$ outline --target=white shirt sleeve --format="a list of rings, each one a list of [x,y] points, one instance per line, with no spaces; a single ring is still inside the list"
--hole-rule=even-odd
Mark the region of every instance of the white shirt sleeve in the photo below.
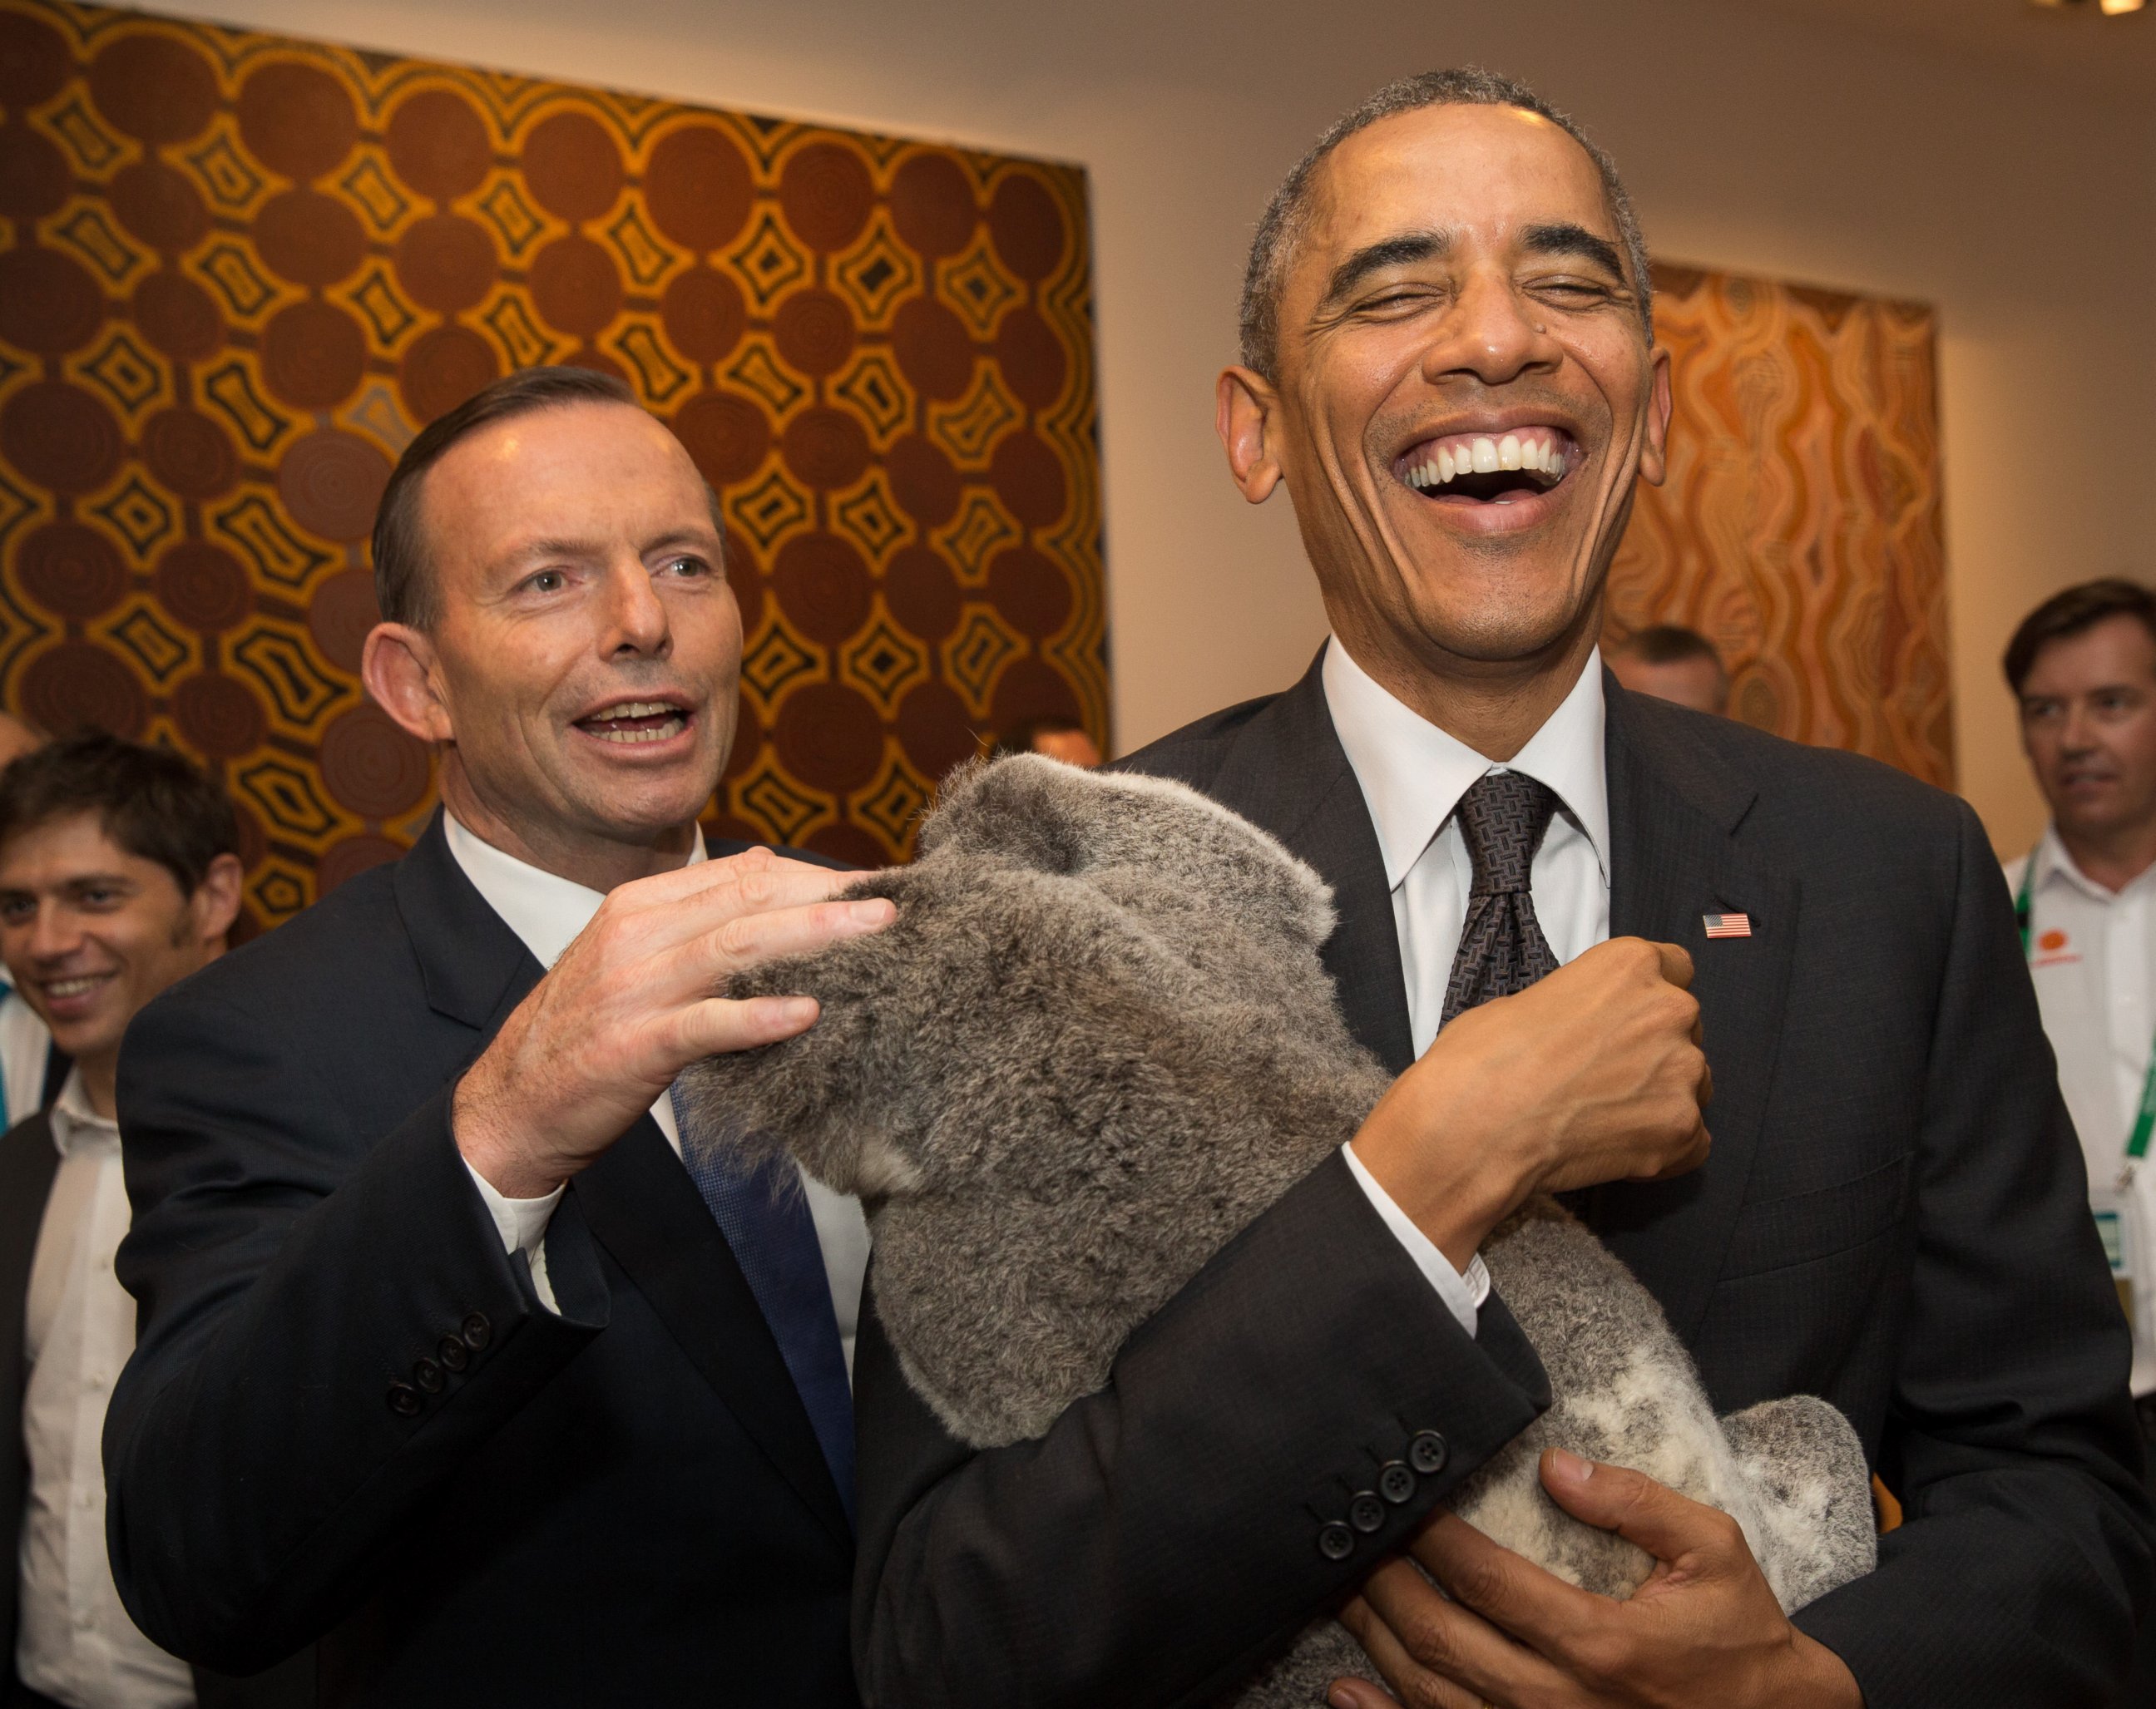
[[[1388,1228],[1417,1265],[1445,1305],[1471,1338],[1478,1332],[1480,1307],[1488,1297],[1491,1285],[1486,1268],[1479,1253],[1472,1259],[1464,1276],[1399,1206],[1359,1161],[1350,1143],[1342,1147],[1351,1173]]]
[[[466,1161],[465,1166],[494,1222],[506,1254],[524,1253],[537,1296],[547,1311],[560,1315],[546,1265],[544,1237],[552,1216],[562,1199],[565,1186],[537,1198],[512,1198],[501,1193]]]

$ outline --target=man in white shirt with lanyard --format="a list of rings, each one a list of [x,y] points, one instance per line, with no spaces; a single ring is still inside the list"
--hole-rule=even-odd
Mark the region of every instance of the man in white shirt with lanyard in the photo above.
[[[2145,1433],[2156,1434],[2156,1347],[2149,1295],[2156,1274],[2156,1172],[2147,1162],[2156,1119],[2156,594],[2132,582],[2107,578],[2070,588],[2042,603],[2020,624],[2006,652],[2004,669],[2018,699],[2024,744],[2052,819],[2034,850],[2006,867],[2047,1034],[2058,1059],[2061,1086],[2084,1147],[2094,1211],[2135,1333],[2132,1385]]]

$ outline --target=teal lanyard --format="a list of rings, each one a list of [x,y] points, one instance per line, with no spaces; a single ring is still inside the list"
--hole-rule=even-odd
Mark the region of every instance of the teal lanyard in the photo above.
[[[2138,1162],[2148,1154],[2153,1133],[2156,1133],[2156,1046],[2152,1046],[2151,1056],[2144,1075],[2138,1106],[2124,1153],[2130,1162]],[[2037,850],[2032,850],[2027,860],[2014,909],[2025,957],[2031,952],[2032,883]]]

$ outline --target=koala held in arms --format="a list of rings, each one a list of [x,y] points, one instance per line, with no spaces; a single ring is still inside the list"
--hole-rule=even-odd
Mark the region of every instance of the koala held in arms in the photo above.
[[[851,894],[891,897],[899,915],[886,931],[738,977],[728,994],[808,993],[823,1005],[819,1024],[790,1041],[699,1064],[683,1080],[713,1131],[752,1154],[788,1150],[811,1175],[863,1199],[874,1237],[877,1310],[908,1380],[959,1440],[982,1448],[1040,1437],[1071,1402],[1107,1384],[1117,1349],[1224,1245],[1354,1133],[1389,1085],[1383,1068],[1350,1039],[1318,954],[1335,921],[1327,886],[1264,832],[1180,784],[1020,756],[955,773],[921,834],[916,864],[864,877]],[[1548,1445],[1635,1468],[1737,1518],[1781,1604],[1791,1610],[1871,1568],[1876,1552],[1867,1465],[1851,1426],[1823,1399],[1785,1398],[1719,1419],[1653,1297],[1581,1223],[1540,1197],[1495,1230],[1482,1250],[1493,1284],[1543,1362],[1555,1402],[1543,1417],[1458,1487],[1449,1505],[1493,1538],[1585,1589],[1626,1597],[1653,1566],[1637,1546],[1565,1515],[1539,1486],[1537,1458]],[[1332,1677],[1373,1671],[1342,1627],[1322,1618],[1239,1697],[1245,1705],[1316,1705]]]

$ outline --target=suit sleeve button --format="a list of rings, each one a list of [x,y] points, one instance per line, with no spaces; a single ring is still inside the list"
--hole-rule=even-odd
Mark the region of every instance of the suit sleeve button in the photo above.
[[[475,1352],[483,1350],[490,1342],[491,1337],[491,1324],[484,1314],[475,1311],[467,1316],[461,1326],[462,1338],[467,1348]]]
[[[1318,1547],[1321,1552],[1327,1559],[1336,1562],[1344,1560],[1353,1552],[1354,1547],[1354,1534],[1342,1523],[1333,1522],[1324,1526],[1318,1534]]]
[[[423,1357],[415,1362],[413,1370],[413,1381],[417,1388],[428,1394],[439,1393],[444,1386],[445,1378],[441,1366],[431,1358]]]
[[[1404,1504],[1412,1498],[1417,1486],[1416,1475],[1404,1461],[1389,1461],[1380,1468],[1378,1481],[1378,1492],[1388,1504],[1397,1506]]]
[[[1373,1533],[1382,1527],[1385,1517],[1384,1505],[1375,1492],[1364,1491],[1352,1496],[1348,1509],[1348,1522],[1355,1531],[1366,1535]]]
[[[462,1341],[454,1336],[445,1336],[438,1345],[436,1357],[442,1367],[449,1373],[461,1373],[470,1363],[470,1353]]]
[[[388,1404],[393,1413],[404,1417],[414,1416],[421,1411],[423,1404],[420,1395],[412,1385],[400,1381],[390,1383],[387,1394]]]
[[[1443,1470],[1449,1457],[1449,1447],[1442,1435],[1434,1430],[1424,1430],[1416,1434],[1409,1443],[1407,1461],[1414,1472],[1425,1475],[1433,1475]]]

